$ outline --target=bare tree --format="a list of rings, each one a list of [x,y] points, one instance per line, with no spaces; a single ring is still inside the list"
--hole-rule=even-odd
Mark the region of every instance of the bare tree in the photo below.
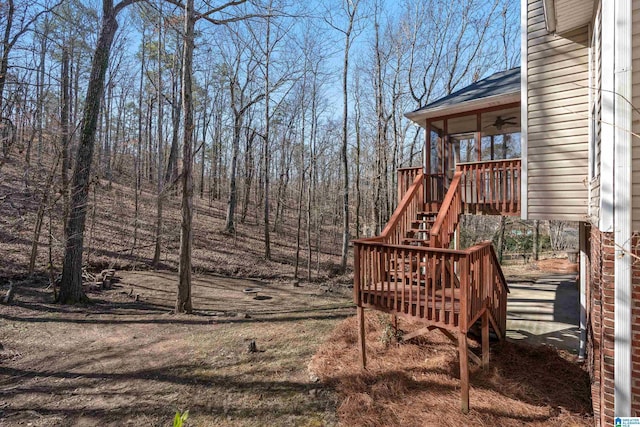
[[[330,19],[326,21],[331,27],[343,34],[344,38],[344,44],[342,76],[343,113],[342,130],[341,161],[343,178],[342,195],[343,221],[342,244],[340,267],[342,271],[346,270],[350,234],[349,230],[350,226],[349,217],[349,178],[348,155],[348,90],[349,57],[353,40],[352,36],[357,22],[360,0],[343,0],[341,7],[347,20],[345,28],[339,26]]]
[[[180,241],[179,276],[179,281],[175,313],[192,313],[191,289],[192,239],[193,197],[193,178],[192,174],[193,158],[193,142],[194,126],[192,100],[192,70],[194,43],[194,29],[195,23],[194,0],[186,0],[184,18],[183,74],[182,79],[182,91],[183,127],[184,131],[183,138],[182,200],[181,210],[182,214]]]
[[[219,6],[202,13],[196,13],[194,9],[194,0],[187,0],[184,13],[184,31],[182,83],[183,127],[183,168],[181,176],[182,180],[182,215],[180,245],[179,279],[176,306],[176,313],[191,313],[193,309],[191,299],[192,238],[193,196],[193,142],[194,126],[192,97],[193,57],[195,38],[195,24],[198,19],[204,19],[216,25],[226,24],[246,19],[253,15],[249,14],[215,19],[212,15],[221,13],[226,16],[227,9],[243,4],[247,0],[232,0]]]
[[[154,253],[152,262],[154,266],[158,266],[160,261],[162,245],[163,212],[164,188],[164,140],[163,131],[164,103],[163,90],[162,67],[163,60],[162,56],[163,52],[163,16],[159,13],[157,27],[158,35],[157,58],[157,79],[156,83],[157,117],[157,127],[156,136],[158,148],[157,173],[157,181],[156,216]],[[148,151],[151,153],[151,146]]]
[[[87,91],[81,129],[81,134],[71,186],[70,211],[66,229],[66,242],[62,276],[58,301],[65,304],[81,302],[87,299],[82,288],[82,260],[84,233],[91,168],[100,103],[104,90],[104,84],[111,46],[118,27],[117,17],[120,11],[139,0],[123,0],[115,6],[112,0],[102,0],[103,12],[101,29],[92,62],[91,74]]]

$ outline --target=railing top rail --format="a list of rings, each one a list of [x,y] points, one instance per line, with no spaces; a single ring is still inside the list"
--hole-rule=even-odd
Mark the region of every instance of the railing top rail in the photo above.
[[[521,162],[521,158],[515,158],[511,159],[504,159],[488,160],[484,161],[464,162],[458,162],[455,167],[467,165],[488,164],[494,163],[511,162],[516,163]]]
[[[462,250],[468,254],[487,248],[485,247],[492,246],[492,242],[487,240],[476,244],[466,249]]]
[[[352,240],[352,243],[376,243],[381,242],[385,239],[384,238],[383,236],[376,236],[372,237],[356,239]]]
[[[382,239],[378,239],[361,239],[353,241],[353,243],[358,245],[365,246],[372,246],[388,248],[410,250],[416,252],[428,253],[449,254],[453,255],[466,256],[470,254],[463,250],[459,250],[440,248],[427,247],[423,246],[405,245],[392,244],[388,243],[381,242]]]
[[[424,168],[421,166],[418,166],[414,167],[407,167],[397,168],[397,171],[404,171],[415,170],[420,169],[421,170]]]

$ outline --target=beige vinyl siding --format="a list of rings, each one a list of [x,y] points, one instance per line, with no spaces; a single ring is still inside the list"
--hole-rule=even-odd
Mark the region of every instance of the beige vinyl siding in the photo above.
[[[633,0],[632,4],[633,22],[632,45],[633,70],[632,75],[632,103],[635,108],[633,112],[633,121],[632,123],[634,135],[640,135],[640,113],[635,109],[640,109],[640,0]],[[632,137],[632,231],[640,231],[640,138],[637,136]]]
[[[600,192],[601,134],[601,78],[602,74],[601,59],[601,4],[599,3],[595,16],[593,24],[592,47],[592,61],[591,65],[592,69],[592,99],[593,107],[592,112],[593,152],[592,175],[590,183],[591,188],[590,201],[590,214],[592,223],[598,226],[600,214]]]
[[[584,220],[588,212],[588,155],[589,53],[589,35],[587,27],[574,30],[560,36],[548,33],[545,28],[542,0],[528,0],[527,81],[527,161],[528,179],[527,194],[528,218],[536,219]]]

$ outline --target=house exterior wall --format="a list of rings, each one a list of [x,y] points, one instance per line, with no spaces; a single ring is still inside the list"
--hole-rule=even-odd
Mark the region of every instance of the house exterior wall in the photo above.
[[[600,184],[601,140],[601,105],[602,98],[600,90],[601,86],[602,68],[601,63],[602,59],[601,50],[601,7],[598,5],[595,12],[592,25],[591,44],[591,101],[592,105],[590,113],[591,115],[591,143],[589,172],[590,182],[589,213],[591,222],[595,224],[599,224],[600,212],[600,192],[601,188]]]
[[[588,214],[589,94],[589,34],[587,26],[560,36],[548,33],[546,28],[542,0],[527,0],[527,42],[526,65],[527,97],[526,116],[527,142],[526,153],[527,183],[526,187],[527,217],[531,219],[585,220]]]
[[[636,231],[640,231],[640,112],[640,72],[640,0],[632,0],[633,25],[632,30],[632,57],[633,61],[632,82],[632,103],[635,108],[632,113],[632,123],[633,131],[636,136],[632,140],[632,230]]]
[[[615,242],[613,206],[613,180],[616,176],[612,164],[616,128],[611,117],[615,114],[611,89],[615,71],[611,62],[613,51],[603,49],[603,35],[611,44],[614,29],[603,25],[603,7],[612,7],[613,2],[596,1],[591,25],[557,36],[546,32],[541,0],[523,0],[527,6],[526,23],[526,65],[521,72],[526,73],[526,119],[525,134],[528,181],[527,190],[528,218],[577,220],[588,221],[586,299],[587,355],[592,383],[592,399],[596,426],[612,426],[615,414],[616,357],[627,357],[624,353],[616,354],[618,344],[615,339],[616,319],[625,307],[619,307],[616,316],[616,290],[620,280],[615,273],[619,265],[618,247]],[[631,191],[632,225],[631,326],[631,416],[640,416],[640,0],[632,0],[632,88],[631,101],[635,108],[632,114],[632,156]],[[553,193],[548,203],[535,193]],[[565,196],[568,201],[561,204],[553,201]],[[589,88],[583,94],[581,87]],[[546,152],[554,154],[540,156]]]

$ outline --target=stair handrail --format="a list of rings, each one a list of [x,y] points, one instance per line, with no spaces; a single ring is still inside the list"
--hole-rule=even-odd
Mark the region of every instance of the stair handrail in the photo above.
[[[433,247],[445,248],[449,246],[450,241],[450,237],[454,232],[457,225],[459,216],[462,212],[462,197],[460,184],[463,173],[462,171],[456,171],[431,230],[430,245]]]

